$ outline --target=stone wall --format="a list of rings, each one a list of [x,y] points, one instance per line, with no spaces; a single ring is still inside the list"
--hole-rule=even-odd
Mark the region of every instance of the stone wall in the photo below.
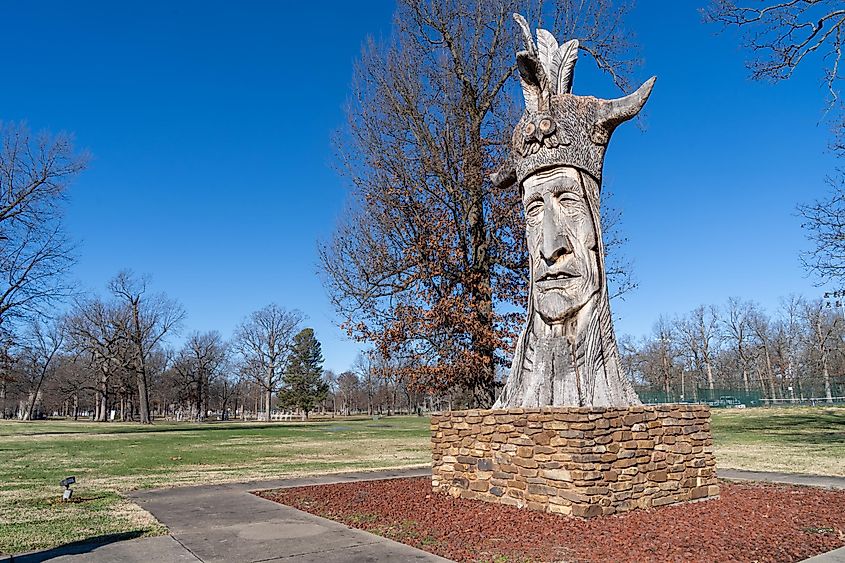
[[[715,497],[719,494],[712,448],[709,407],[697,405],[661,405],[624,408],[583,408],[553,407],[538,409],[479,410],[455,411],[432,416],[433,490],[454,496],[522,507],[534,510],[588,517]]]

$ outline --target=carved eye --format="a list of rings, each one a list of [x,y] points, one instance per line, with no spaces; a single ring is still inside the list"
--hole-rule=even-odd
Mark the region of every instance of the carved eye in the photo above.
[[[525,125],[524,130],[524,134],[525,136],[529,136],[533,135],[535,131],[535,124],[530,122]]]
[[[538,201],[534,201],[528,205],[526,211],[526,215],[529,221],[534,222],[540,217],[543,212],[544,207],[542,202]]]
[[[540,127],[541,132],[548,132],[551,128],[551,124],[552,126],[551,120],[546,118],[547,119],[542,119],[539,124],[539,129]]]

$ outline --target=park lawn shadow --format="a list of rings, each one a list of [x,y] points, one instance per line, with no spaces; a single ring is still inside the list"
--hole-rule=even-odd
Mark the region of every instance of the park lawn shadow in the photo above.
[[[131,531],[129,532],[116,533],[97,536],[87,540],[73,542],[58,546],[54,548],[18,555],[12,555],[10,559],[10,563],[38,563],[50,560],[59,557],[69,555],[78,555],[90,553],[99,548],[109,544],[130,540],[137,539],[145,535],[143,531]]]
[[[715,433],[723,437],[731,438],[756,439],[760,441],[779,442],[785,444],[838,446],[845,445],[845,408],[841,411],[817,412],[812,414],[799,412],[766,416],[735,418],[724,418],[720,421]]]
[[[100,429],[90,433],[87,429],[47,430],[20,434],[0,432],[0,436],[14,437],[19,436],[33,437],[55,435],[93,434],[99,436],[139,434],[171,433],[213,431],[238,430],[262,430],[267,429],[316,430],[320,428],[320,424],[327,421],[321,421],[308,422],[246,423],[234,423],[227,421],[195,422],[183,422],[176,426],[172,423],[162,426],[154,424],[145,426],[135,423],[120,423],[128,426],[108,428],[108,423],[98,423],[105,425]]]

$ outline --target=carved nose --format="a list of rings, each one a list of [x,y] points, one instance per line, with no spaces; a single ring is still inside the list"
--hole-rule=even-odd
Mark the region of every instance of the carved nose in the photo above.
[[[541,254],[544,260],[550,263],[554,262],[562,256],[572,252],[572,246],[569,239],[558,227],[555,220],[554,213],[544,213],[543,224],[543,241],[541,247]]]

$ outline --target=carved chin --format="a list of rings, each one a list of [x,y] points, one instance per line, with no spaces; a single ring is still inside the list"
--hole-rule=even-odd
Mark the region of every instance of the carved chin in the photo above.
[[[535,288],[535,307],[537,312],[547,324],[555,324],[563,322],[575,316],[589,301],[595,292],[587,291],[569,292],[559,289],[550,289],[544,290]]]

